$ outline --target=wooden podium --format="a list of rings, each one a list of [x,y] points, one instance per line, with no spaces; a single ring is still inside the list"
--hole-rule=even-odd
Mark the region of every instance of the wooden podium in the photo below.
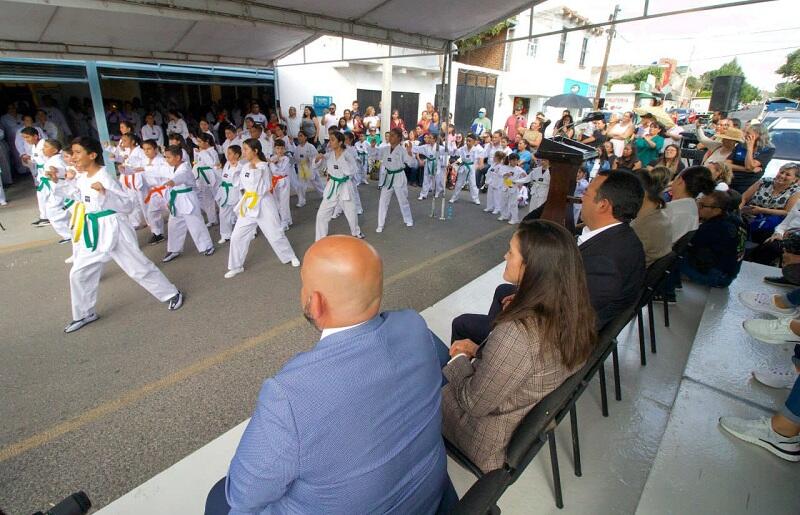
[[[550,180],[548,196],[540,219],[553,221],[564,226],[573,232],[576,224],[573,215],[572,203],[567,199],[574,194],[577,172],[585,160],[597,157],[598,153],[595,148],[561,136],[557,136],[553,138],[543,139],[534,156],[540,159],[548,159],[550,163]]]

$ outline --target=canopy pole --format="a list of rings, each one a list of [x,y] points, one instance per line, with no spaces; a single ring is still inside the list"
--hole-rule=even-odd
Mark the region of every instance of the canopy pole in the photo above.
[[[442,79],[442,83],[439,108],[440,110],[440,123],[447,123],[447,130],[442,137],[445,147],[448,145],[448,133],[451,123],[449,114],[450,96],[450,90],[452,70],[452,41],[447,41],[443,62]],[[440,220],[447,220],[445,211],[447,192],[447,166],[445,166],[443,192],[442,192]],[[435,216],[435,196],[436,188],[435,184],[433,189],[434,195],[432,210],[432,216]]]
[[[105,112],[98,71],[97,70],[97,61],[86,61],[85,65],[94,114],[95,122],[99,138],[101,142],[109,142],[110,139]],[[103,149],[103,159],[107,170],[116,177],[116,168],[108,153]]]
[[[390,130],[392,106],[392,67],[393,67],[391,58],[387,58],[382,60],[382,84],[381,103],[380,107],[381,111],[381,127],[380,132],[384,133]]]

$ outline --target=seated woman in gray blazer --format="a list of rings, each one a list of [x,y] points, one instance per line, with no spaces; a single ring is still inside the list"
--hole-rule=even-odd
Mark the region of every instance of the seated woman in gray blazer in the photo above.
[[[470,340],[456,340],[450,347],[451,359],[442,371],[449,383],[442,388],[443,434],[485,472],[501,467],[505,458],[505,449],[517,425],[538,402],[554,390],[586,362],[596,343],[595,315],[590,303],[582,261],[574,237],[561,226],[549,221],[536,220],[522,223],[512,238],[505,259],[504,280],[517,286],[517,292],[494,321],[492,330],[484,345],[480,346]]]

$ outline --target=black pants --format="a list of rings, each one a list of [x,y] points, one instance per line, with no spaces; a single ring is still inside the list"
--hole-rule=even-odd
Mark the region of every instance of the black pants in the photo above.
[[[782,248],[779,241],[773,241],[769,242],[764,242],[750,252],[746,259],[750,261],[770,266],[773,266],[775,261],[782,256]]]
[[[478,188],[482,188],[485,183],[485,178],[490,166],[486,165],[476,171],[476,184]]]
[[[515,293],[516,287],[511,284],[501,284],[496,288],[491,306],[487,315],[479,314],[463,314],[455,318],[452,323],[451,343],[457,340],[464,339],[469,339],[478,344],[484,342],[490,333],[492,323],[503,308],[501,301],[506,297]]]

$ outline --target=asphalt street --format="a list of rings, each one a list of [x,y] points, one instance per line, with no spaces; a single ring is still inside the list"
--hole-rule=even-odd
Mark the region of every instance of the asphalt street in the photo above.
[[[33,513],[77,490],[85,490],[96,507],[102,507],[249,417],[262,381],[276,372],[292,355],[311,348],[319,334],[303,320],[299,303],[299,270],[279,263],[263,236],[252,243],[244,274],[226,281],[227,244],[211,257],[200,256],[187,238],[186,253],[172,263],[160,264],[166,245],[142,248],[187,295],[183,309],[172,313],[126,276],[114,263],[107,265],[100,287],[97,322],[69,336],[62,329],[70,319],[67,257],[69,249],[55,244],[51,229],[31,229],[28,223],[36,214],[34,197],[21,185],[9,190],[10,205],[0,212],[4,225],[17,235],[11,242],[0,233],[0,304],[3,310],[0,362],[0,505],[10,515]],[[410,308],[421,311],[500,262],[513,229],[463,199],[455,207],[455,219],[447,221],[429,218],[430,202],[416,202],[418,188],[410,188],[415,227],[405,228],[394,200],[384,233],[375,234],[378,190],[372,185],[360,188],[366,214],[360,218],[363,232],[384,258],[386,280],[384,309]],[[313,242],[316,201],[301,209],[293,209],[294,226],[287,234],[299,257]],[[331,224],[331,233],[348,233],[343,215]],[[141,243],[150,235],[139,231]],[[219,239],[216,227],[211,237]]]

